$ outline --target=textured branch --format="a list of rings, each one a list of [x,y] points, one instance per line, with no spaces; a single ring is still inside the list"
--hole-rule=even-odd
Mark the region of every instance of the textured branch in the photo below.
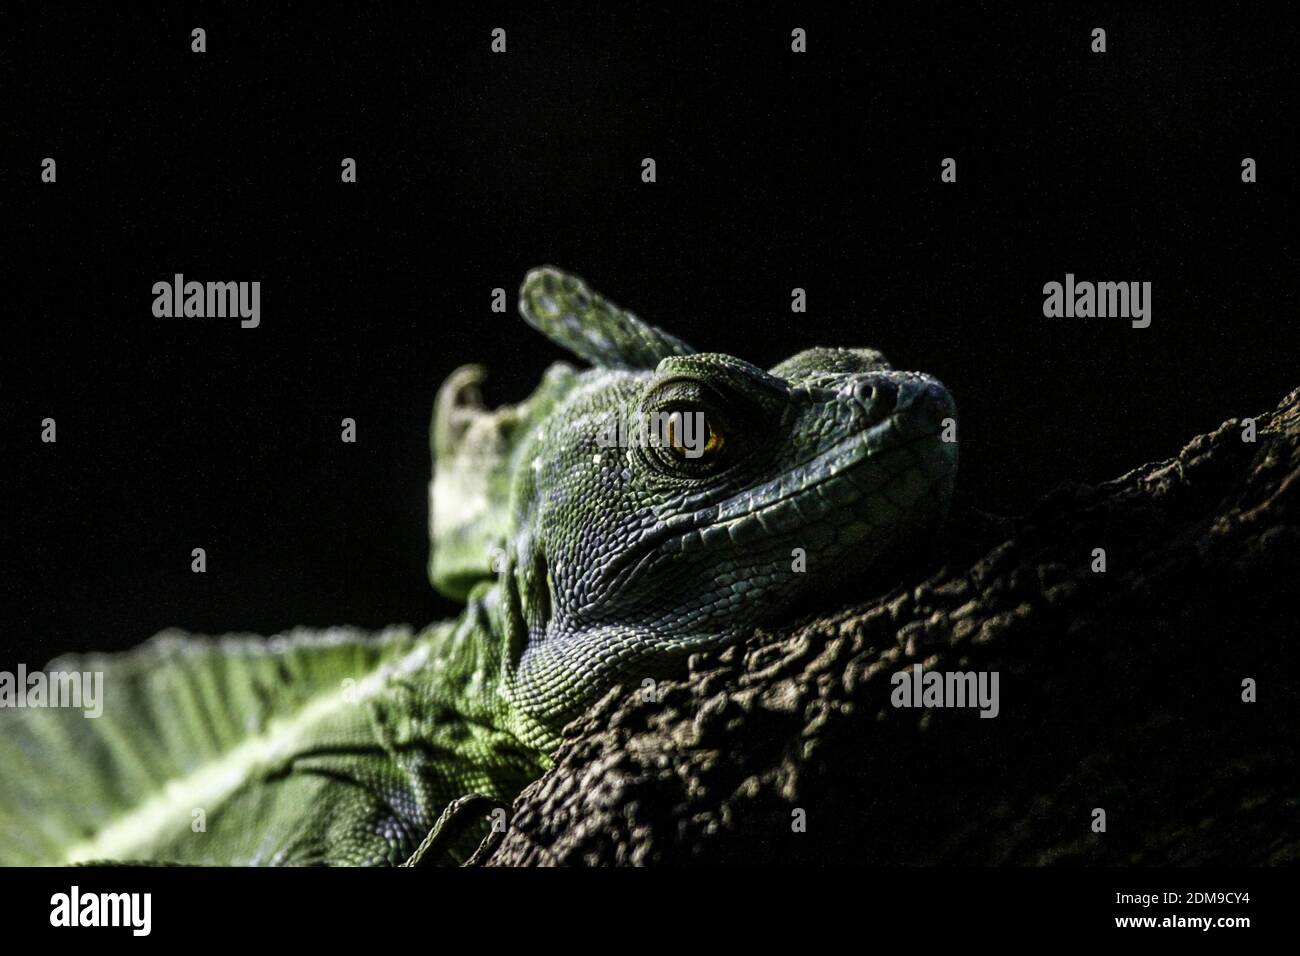
[[[1023,517],[1000,522],[970,514],[954,525],[944,566],[925,568],[912,585],[785,630],[764,632],[719,653],[695,655],[683,680],[660,685],[657,703],[619,688],[570,728],[555,767],[516,800],[509,830],[489,857],[489,864],[810,863],[1275,864],[1300,858],[1295,589],[1300,565],[1300,393],[1298,389],[1257,421],[1258,441],[1247,443],[1237,420],[1190,441],[1176,459],[1149,464],[1109,483],[1058,487]],[[891,706],[892,675],[916,663],[937,670],[998,671],[1001,713],[989,720],[970,709],[902,709]],[[1245,677],[1258,682],[1258,703],[1241,700]],[[1106,549],[1107,572],[1091,571],[1093,548]],[[1092,832],[1093,808],[1106,810],[1107,832]],[[792,832],[795,808],[806,812],[807,832]]]

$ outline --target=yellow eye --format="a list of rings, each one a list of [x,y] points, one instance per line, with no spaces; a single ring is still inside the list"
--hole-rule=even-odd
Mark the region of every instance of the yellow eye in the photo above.
[[[703,454],[708,455],[713,454],[721,450],[724,444],[724,439],[721,433],[714,429],[711,423],[706,420],[707,436]]]
[[[724,436],[702,412],[685,412],[671,415],[666,422],[665,437],[667,447],[678,457],[694,459],[702,459],[718,453],[725,444]],[[687,415],[693,416],[693,420],[686,424],[682,419]]]

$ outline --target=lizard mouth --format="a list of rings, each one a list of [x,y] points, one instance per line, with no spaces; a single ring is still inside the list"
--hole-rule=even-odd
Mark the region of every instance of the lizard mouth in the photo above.
[[[893,418],[851,435],[806,462],[770,480],[692,514],[690,524],[660,543],[680,542],[680,551],[710,545],[725,538],[742,545],[766,538],[791,534],[839,512],[847,524],[859,515],[861,504],[875,502],[878,524],[907,511],[917,498],[945,478],[944,470],[934,468],[944,456],[939,429],[899,436]]]
[[[701,508],[672,515],[606,567],[605,584],[615,593],[632,578],[679,553],[724,546],[745,547],[781,540],[797,543],[798,535],[818,525],[834,525],[847,530],[846,544],[878,538],[882,547],[894,541],[909,512],[925,502],[937,502],[955,474],[956,443],[941,441],[944,419],[954,414],[951,398],[933,379],[920,378],[904,387],[902,399],[888,416],[845,436],[817,454],[770,479]]]
[[[695,542],[691,535],[697,535],[702,546],[726,536],[740,545],[799,531],[838,512],[845,524],[862,515],[882,525],[897,517],[934,485],[950,478],[955,463],[956,445],[940,441],[944,421],[955,414],[951,398],[940,384],[927,376],[904,374],[895,383],[897,397],[887,415],[849,434],[806,461],[784,470],[781,474],[692,514],[690,525],[677,536],[686,550]]]

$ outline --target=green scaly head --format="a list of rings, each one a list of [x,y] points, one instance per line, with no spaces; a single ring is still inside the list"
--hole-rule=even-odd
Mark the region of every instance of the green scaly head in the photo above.
[[[601,298],[572,276],[544,267],[528,274],[521,289],[520,310],[531,325],[594,366],[582,372],[557,364],[527,402],[490,413],[475,395],[482,370],[465,368],[452,375],[440,394],[434,429],[432,582],[447,594],[465,595],[476,581],[496,583],[496,635],[501,642],[501,690],[509,706],[514,733],[547,750],[557,742],[559,729],[616,682],[667,676],[693,651],[723,645],[787,609],[813,588],[824,589],[852,572],[876,565],[943,519],[953,492],[957,443],[943,440],[956,416],[949,392],[930,375],[893,370],[880,353],[867,349],[811,348],[766,371],[728,354],[701,353]]]

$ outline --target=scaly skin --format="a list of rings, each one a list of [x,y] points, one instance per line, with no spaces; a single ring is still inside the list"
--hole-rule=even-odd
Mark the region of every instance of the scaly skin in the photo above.
[[[468,602],[462,618],[419,633],[297,635],[274,642],[161,638],[128,655],[56,662],[52,667],[105,670],[107,703],[99,722],[57,710],[10,712],[0,730],[0,760],[31,771],[0,787],[0,863],[117,859],[246,864],[453,862],[463,860],[485,832],[481,803],[467,807],[468,826],[446,807],[472,793],[503,804],[544,771],[565,725],[615,684],[672,676],[691,652],[735,641],[806,594],[885,558],[942,518],[951,497],[957,445],[940,439],[944,422],[956,415],[948,392],[928,375],[893,371],[879,353],[864,349],[810,349],[766,372],[728,354],[699,354],[551,268],[527,276],[519,304],[528,323],[594,366],[582,372],[557,363],[522,404],[488,412],[477,399],[482,369],[462,367],[441,388],[434,418],[430,578],[439,590]],[[611,422],[628,433],[655,413],[681,413],[707,424],[693,445],[687,432],[610,448]],[[194,808],[204,811],[206,830],[194,832]]]

